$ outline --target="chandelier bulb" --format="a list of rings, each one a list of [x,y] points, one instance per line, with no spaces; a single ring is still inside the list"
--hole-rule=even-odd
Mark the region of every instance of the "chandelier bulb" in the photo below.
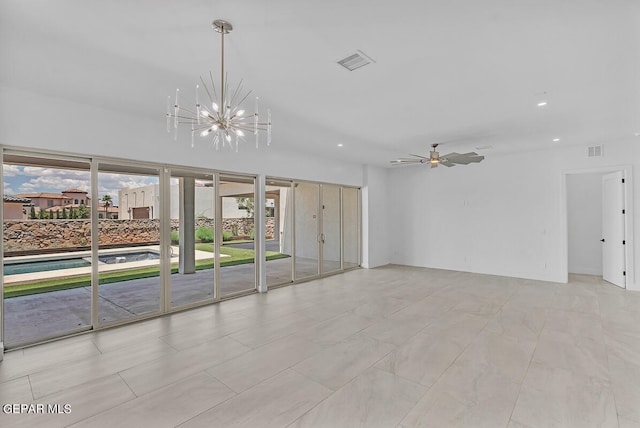
[[[213,104],[212,102],[212,107],[215,112],[219,112],[219,108],[217,104],[214,102]]]

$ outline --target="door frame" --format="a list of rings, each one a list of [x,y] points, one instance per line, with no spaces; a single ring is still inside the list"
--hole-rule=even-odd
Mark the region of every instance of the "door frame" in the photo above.
[[[624,200],[626,213],[625,218],[625,238],[626,242],[625,251],[626,279],[626,289],[636,289],[634,258],[634,250],[633,239],[634,235],[633,222],[634,213],[633,210],[633,177],[631,165],[618,165],[616,166],[607,166],[579,169],[563,170],[561,179],[562,183],[561,188],[561,234],[561,252],[560,269],[563,282],[568,283],[568,248],[569,242],[568,238],[567,177],[569,175],[591,174],[598,173],[604,174],[615,172],[622,172],[625,181],[624,194]]]

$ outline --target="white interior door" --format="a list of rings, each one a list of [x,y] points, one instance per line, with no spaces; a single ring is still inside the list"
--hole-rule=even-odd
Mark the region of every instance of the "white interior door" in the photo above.
[[[623,173],[620,171],[603,175],[603,190],[602,219],[603,223],[602,227],[603,233],[602,239],[603,249],[603,279],[621,287],[626,289],[625,262],[625,245],[624,192]]]

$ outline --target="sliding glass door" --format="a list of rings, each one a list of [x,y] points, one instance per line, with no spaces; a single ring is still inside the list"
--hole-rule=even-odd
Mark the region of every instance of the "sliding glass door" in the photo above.
[[[4,346],[10,348],[88,329],[91,327],[91,253],[92,227],[89,207],[90,183],[90,162],[81,159],[49,157],[5,153],[3,161],[4,205],[3,243],[4,327]]]
[[[255,210],[263,207],[255,207],[255,177],[221,175],[219,179],[219,197],[221,213],[220,231],[217,235],[220,239],[219,243],[220,265],[220,297],[224,298],[234,294],[256,290],[255,247]]]
[[[292,182],[280,180],[267,180],[265,192],[266,207],[265,212],[266,277],[268,287],[286,284],[293,282],[293,211]]]
[[[256,206],[256,177],[187,168],[102,159],[76,158],[70,156],[40,155],[4,149],[3,154],[3,275],[2,340],[8,349],[86,330],[124,323],[256,291],[258,263],[265,263],[266,285],[271,287],[314,278],[358,266],[360,262],[359,189],[334,185],[265,178],[264,206]],[[264,239],[266,252],[262,260],[256,261],[256,242]],[[264,218],[264,236],[256,236],[256,218]]]
[[[322,203],[321,207],[322,213],[322,230],[321,234],[322,252],[322,265],[321,273],[331,273],[341,270],[342,243],[341,232],[341,189],[339,186],[322,184]]]
[[[342,191],[342,215],[343,245],[343,268],[346,269],[357,267],[360,265],[360,220],[359,197],[359,190],[356,188],[344,187]]]
[[[161,312],[161,292],[160,263],[161,259],[160,238],[161,207],[162,201],[160,186],[160,169],[156,168],[131,165],[100,163],[98,171],[98,211],[104,214],[98,225],[98,322],[102,325]]]
[[[215,182],[213,173],[206,173],[172,168],[170,182],[170,243],[171,277],[171,308],[181,307],[213,300],[215,295],[214,254],[215,220]]]
[[[301,182],[294,185],[295,235],[295,279],[298,280],[319,275],[319,245],[320,233],[318,217],[319,205],[319,184]]]

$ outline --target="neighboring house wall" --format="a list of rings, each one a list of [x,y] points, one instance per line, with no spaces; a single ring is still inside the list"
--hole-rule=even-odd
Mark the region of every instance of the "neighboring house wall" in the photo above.
[[[152,184],[150,185],[131,188],[123,188],[118,191],[119,219],[132,219],[133,217],[134,208],[149,208],[149,218],[155,219],[159,218],[160,213],[159,208],[159,184]]]
[[[69,200],[65,203],[72,204],[78,204],[83,203],[87,206],[91,205],[90,204],[90,199],[87,195],[87,192],[62,192],[62,195],[69,198]]]
[[[149,185],[133,188],[125,188],[118,191],[119,209],[119,219],[132,219],[132,213],[129,209],[149,207],[149,217],[155,219],[159,218],[159,185]],[[254,190],[252,186],[238,184],[238,186],[225,185],[225,192],[231,192],[231,196],[226,197],[222,194],[222,212],[223,218],[247,218],[247,210],[238,208],[235,194],[242,194]],[[213,218],[215,209],[214,198],[214,187],[205,187],[195,186],[195,216],[200,217]],[[170,188],[170,215],[172,219],[179,218],[179,184],[172,184]]]
[[[4,202],[4,208],[3,206],[4,214],[4,219],[9,220],[23,220],[28,218],[29,210],[30,208],[23,207],[23,203],[8,202]]]
[[[42,210],[48,210],[48,209],[56,206],[60,206],[64,205],[65,198],[61,195],[56,195],[37,197],[32,197],[24,195],[18,195],[21,196],[30,198],[37,211]]]

